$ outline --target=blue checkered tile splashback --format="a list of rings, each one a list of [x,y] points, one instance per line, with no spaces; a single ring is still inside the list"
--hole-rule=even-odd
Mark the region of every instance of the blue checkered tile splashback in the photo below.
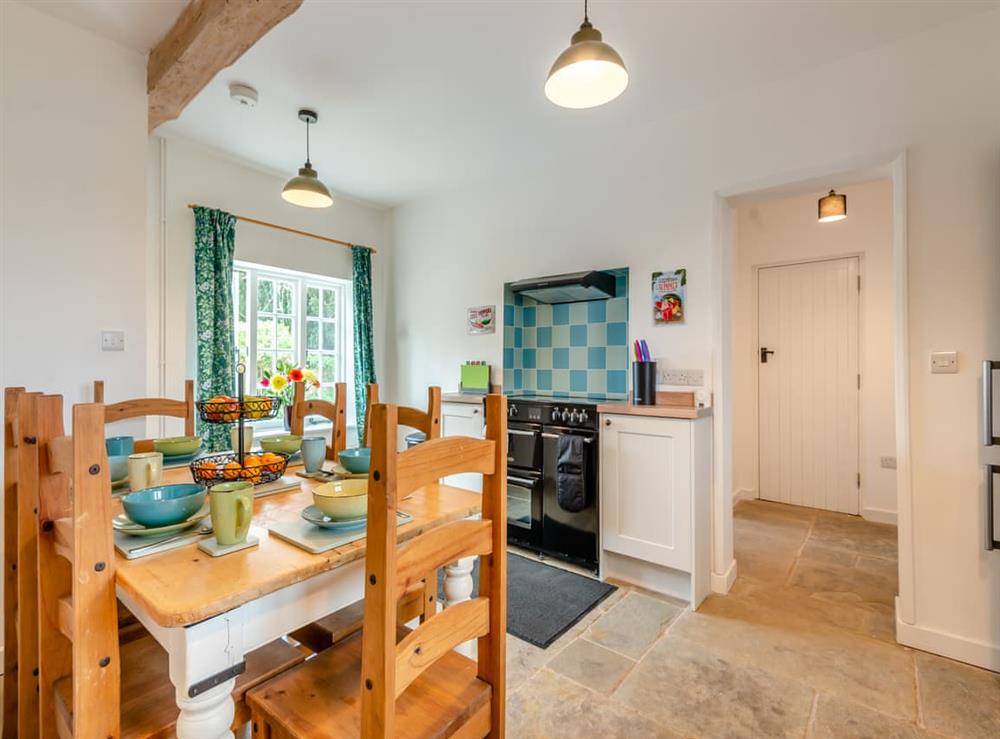
[[[528,394],[534,393],[572,397],[623,398],[627,397],[628,343],[628,268],[608,270],[616,277],[616,297],[612,299],[575,303],[543,304],[505,288],[504,322],[503,385],[505,391]]]

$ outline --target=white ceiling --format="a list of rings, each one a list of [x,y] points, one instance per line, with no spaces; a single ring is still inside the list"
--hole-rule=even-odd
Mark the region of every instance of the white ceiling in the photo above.
[[[177,120],[163,125],[160,132],[196,140],[271,169],[292,174],[304,160],[304,125],[297,120],[298,107],[315,107],[321,119],[312,129],[312,159],[322,178],[332,189],[380,204],[395,204],[481,179],[516,175],[543,160],[573,156],[641,124],[700,105],[731,92],[786,77],[999,4],[994,0],[739,0],[693,1],[591,0],[591,19],[624,58],[632,80],[621,98],[601,108],[580,111],[559,109],[546,100],[542,90],[548,68],[582,20],[582,1],[491,2],[444,0],[307,0],[299,10],[273,30],[204,89]],[[180,9],[174,0],[104,0],[76,3],[34,1],[32,5],[85,6],[91,27],[99,16],[106,35],[118,34],[139,48],[152,46]],[[259,105],[250,111],[228,100],[230,82],[252,84],[260,93]]]
[[[187,5],[187,0],[20,0],[23,4],[28,5],[48,14],[95,33],[141,53],[145,53],[152,49],[171,27],[183,8]]]

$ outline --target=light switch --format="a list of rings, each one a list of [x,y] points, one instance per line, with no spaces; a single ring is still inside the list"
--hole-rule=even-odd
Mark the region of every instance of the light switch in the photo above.
[[[121,330],[101,330],[101,351],[124,351],[125,347],[125,332]]]
[[[931,372],[935,374],[950,373],[958,373],[957,352],[951,351],[949,352],[933,352],[931,355]]]

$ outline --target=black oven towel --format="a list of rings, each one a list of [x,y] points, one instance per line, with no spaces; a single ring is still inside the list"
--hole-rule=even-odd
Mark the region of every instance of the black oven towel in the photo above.
[[[561,434],[557,442],[556,486],[557,502],[562,509],[571,513],[579,512],[587,506],[588,491],[586,481],[586,444],[583,437],[571,434]]]

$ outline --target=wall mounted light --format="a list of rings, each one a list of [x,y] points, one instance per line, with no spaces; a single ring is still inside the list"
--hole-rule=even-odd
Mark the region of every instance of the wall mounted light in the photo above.
[[[847,199],[845,194],[837,194],[832,188],[827,195],[819,199],[818,204],[818,221],[822,223],[844,220],[847,216]]]
[[[622,58],[612,47],[602,41],[602,35],[589,21],[587,0],[584,1],[585,18],[579,29],[571,38],[571,45],[560,54],[551,68],[545,86],[545,94],[550,101],[562,107],[577,109],[591,108],[607,103],[619,96],[627,87],[629,77]]]
[[[304,166],[299,169],[297,176],[289,180],[284,187],[282,193],[283,199],[295,205],[312,208],[324,208],[332,205],[333,199],[328,189],[318,178],[318,172],[311,166],[309,147],[309,126],[317,122],[318,116],[316,112],[308,109],[303,109],[298,112],[298,118],[306,124],[306,144],[307,154]]]

